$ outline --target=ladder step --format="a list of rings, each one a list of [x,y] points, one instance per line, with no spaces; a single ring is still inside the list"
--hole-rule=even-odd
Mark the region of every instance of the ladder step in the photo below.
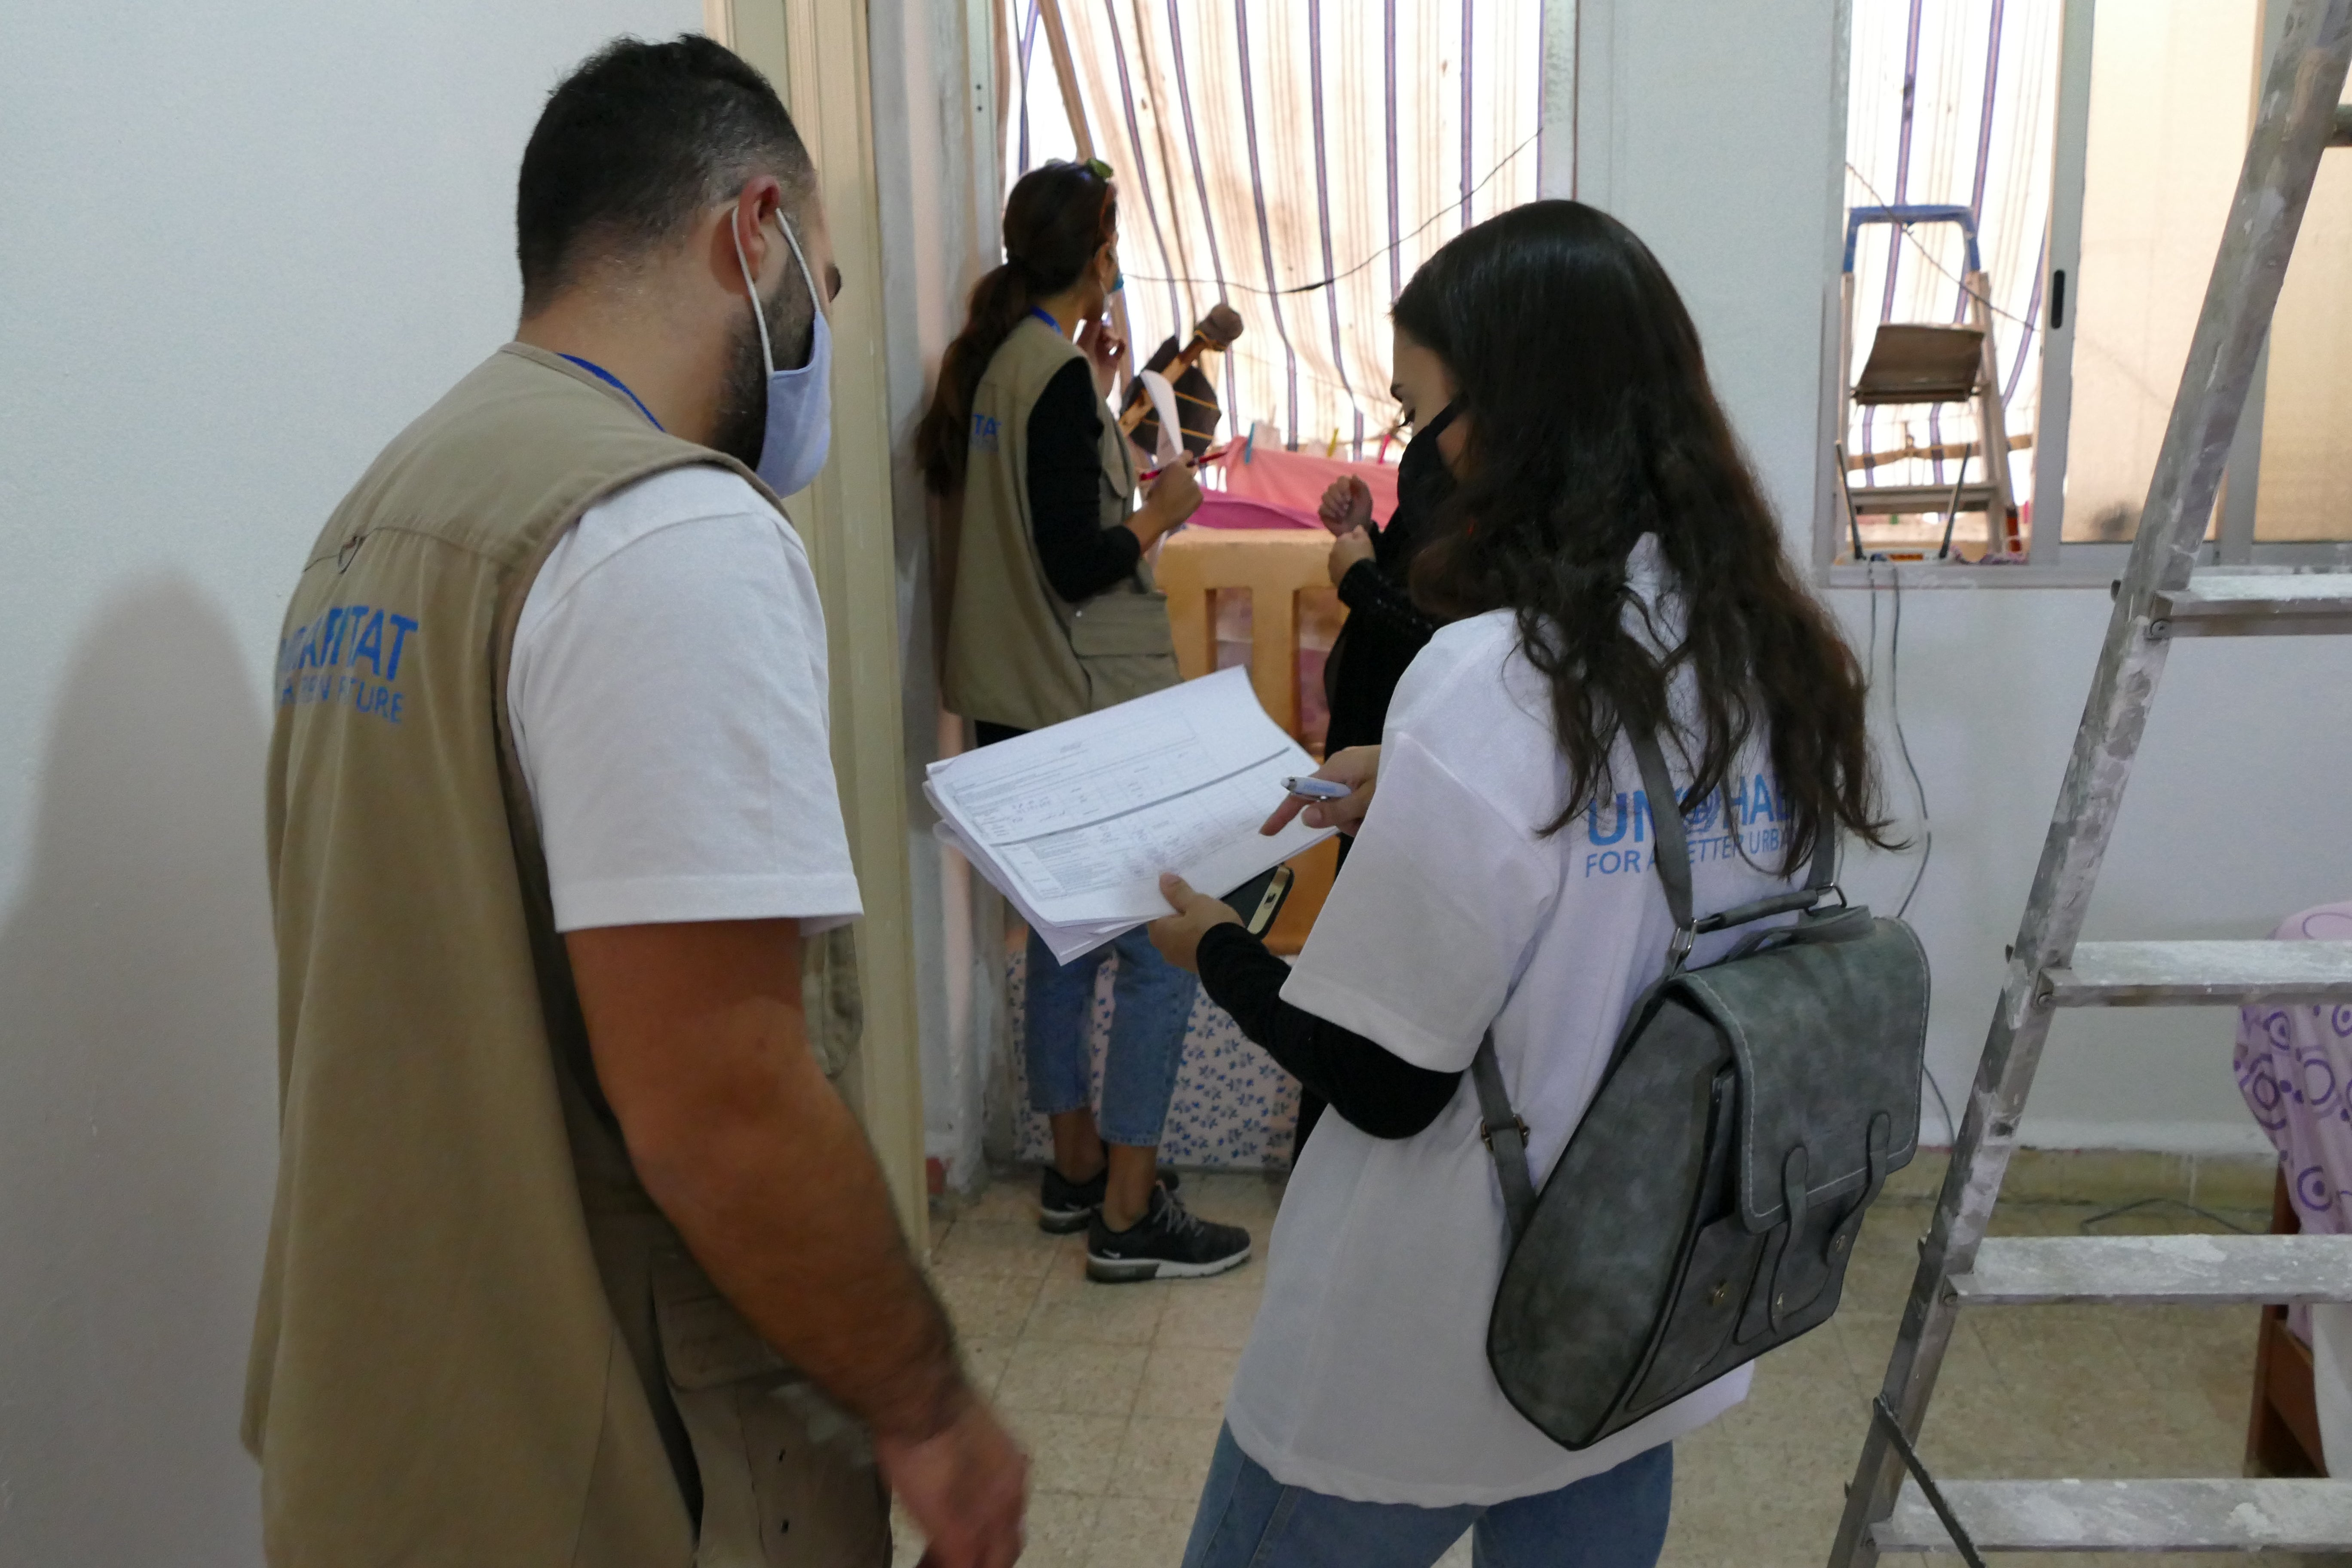
[[[1980,1552],[2125,1551],[2129,1552],[2323,1552],[2352,1546],[2352,1481],[2256,1479],[2063,1480],[1938,1481],[1939,1489]],[[1956,1548],[1915,1483],[1906,1480],[1891,1516],[1873,1529],[1880,1552],[1949,1552]]]
[[[2126,1302],[2160,1305],[2291,1304],[2352,1301],[2352,1235],[2161,1235],[1989,1238],[1980,1244],[1971,1272],[1950,1279],[1954,1297],[1963,1305],[2018,1305],[2067,1302]]]
[[[1942,514],[1952,504],[1953,486],[1855,486],[1851,490],[1853,510],[1863,516],[1920,513]],[[1983,511],[1993,504],[1999,493],[1990,482],[1967,482],[1959,488],[1959,511]]]
[[[2071,964],[2043,972],[2042,995],[2050,1005],[2059,1006],[2233,1005],[2252,1002],[2318,1002],[2352,1000],[2352,942],[2083,942],[2074,948]]]
[[[2195,572],[2187,589],[2154,595],[2150,623],[2164,625],[2173,637],[2234,636],[2314,635],[2352,633],[2352,571],[2252,571],[2241,569]]]

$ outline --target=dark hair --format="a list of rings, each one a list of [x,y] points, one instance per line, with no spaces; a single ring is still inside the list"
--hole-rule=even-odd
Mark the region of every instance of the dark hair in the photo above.
[[[1889,847],[1864,722],[1865,687],[1855,658],[1788,561],[1775,519],[1711,389],[1697,333],[1675,289],[1649,249],[1623,225],[1590,205],[1555,199],[1516,207],[1465,232],[1429,258],[1394,304],[1394,321],[1451,367],[1467,428],[1457,488],[1411,573],[1415,598],[1441,616],[1514,609],[1524,656],[1549,680],[1555,729],[1570,774],[1567,804],[1544,831],[1556,833],[1602,793],[1619,731],[1664,726],[1670,684],[1684,668],[1695,673],[1699,699],[1690,804],[1717,790],[1760,724],[1789,814],[1782,867],[1793,872],[1833,825]],[[1686,616],[1680,646],[1662,659],[1626,627],[1629,553],[1643,534],[1655,534]]]
[[[915,432],[915,457],[930,489],[944,496],[961,488],[967,465],[971,402],[990,360],[1038,301],[1072,287],[1116,227],[1116,190],[1100,165],[1048,161],[1016,182],[1007,201],[1002,227],[1006,261],[982,276],[971,292],[966,326],[944,352],[933,401]]]
[[[686,35],[658,45],[633,37],[616,38],[585,61],[551,92],[525,149],[517,189],[517,244],[526,318],[545,307],[592,260],[631,257],[672,239],[702,206],[726,201],[758,174],[773,174],[783,185],[787,220],[795,223],[816,188],[807,151],[772,87],[759,71],[707,37]]]

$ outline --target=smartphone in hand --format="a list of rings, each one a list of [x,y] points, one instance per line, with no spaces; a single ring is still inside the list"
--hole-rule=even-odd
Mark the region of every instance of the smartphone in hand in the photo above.
[[[1276,919],[1293,885],[1295,875],[1289,865],[1279,865],[1233,891],[1223,900],[1243,917],[1245,927],[1252,935],[1262,937]]]

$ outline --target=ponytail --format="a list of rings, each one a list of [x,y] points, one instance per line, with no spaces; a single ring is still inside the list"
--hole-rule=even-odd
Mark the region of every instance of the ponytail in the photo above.
[[[1002,228],[1006,260],[982,276],[971,291],[966,325],[943,354],[934,397],[915,432],[914,455],[929,490],[943,497],[961,492],[967,470],[972,404],[980,383],[994,355],[1036,304],[1072,287],[1116,229],[1116,195],[1108,165],[1051,161],[1022,176],[1008,197]]]
[[[967,324],[943,353],[935,396],[915,432],[915,458],[929,489],[942,497],[959,491],[963,485],[969,453],[969,424],[978,384],[996,353],[1034,307],[1031,294],[1017,265],[1008,262],[991,269],[977,281],[970,296]]]

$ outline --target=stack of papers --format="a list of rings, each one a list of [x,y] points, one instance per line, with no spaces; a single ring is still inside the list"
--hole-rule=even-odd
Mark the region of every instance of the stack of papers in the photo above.
[[[1139,925],[1171,912],[1157,884],[1160,874],[1173,870],[1199,890],[1222,895],[1333,834],[1294,820],[1275,837],[1261,836],[1257,828],[1285,797],[1284,779],[1314,771],[1315,760],[1265,715],[1243,668],[1230,669],[929,765],[923,791],[940,818],[937,832],[1008,900],[1063,963]]]

